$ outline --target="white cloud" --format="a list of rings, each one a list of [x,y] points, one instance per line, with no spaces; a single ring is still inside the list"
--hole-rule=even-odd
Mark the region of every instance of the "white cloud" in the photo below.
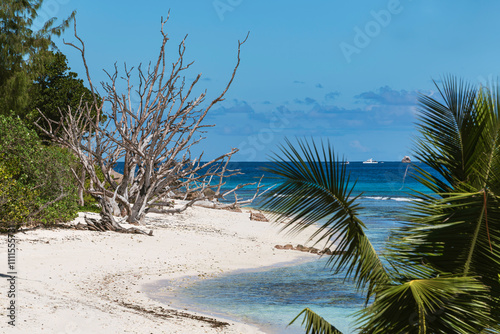
[[[360,141],[356,140],[349,142],[349,146],[353,148],[359,150],[357,151],[365,152],[369,151],[369,149],[361,144]]]

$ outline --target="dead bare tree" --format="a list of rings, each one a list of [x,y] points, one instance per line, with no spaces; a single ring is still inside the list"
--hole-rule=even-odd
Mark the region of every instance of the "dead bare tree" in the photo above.
[[[128,223],[140,224],[148,211],[173,213],[181,211],[198,201],[207,199],[206,189],[212,189],[212,199],[214,203],[225,195],[221,191],[226,178],[239,172],[227,169],[229,160],[238,151],[235,147],[229,152],[202,163],[203,154],[192,158],[191,149],[203,140],[204,128],[212,125],[203,124],[206,115],[216,103],[222,101],[233,81],[240,62],[240,46],[246,42],[248,35],[242,42],[238,41],[237,61],[226,87],[214,100],[205,103],[206,91],[192,97],[193,89],[201,77],[200,73],[188,86],[183,74],[193,63],[184,63],[185,37],[179,45],[177,59],[172,63],[167,62],[165,47],[169,39],[164,30],[168,18],[161,23],[162,42],[156,63],[150,64],[145,71],[140,65],[137,69],[139,85],[135,92],[132,83],[133,69],[126,69],[121,77],[115,64],[114,73],[107,73],[110,82],[101,84],[105,93],[102,104],[98,105],[97,93],[90,76],[85,56],[85,44],[77,34],[75,21],[75,36],[81,45],[66,43],[80,51],[94,99],[94,106],[81,103],[77,111],[61,112],[61,122],[55,122],[44,117],[39,120],[49,124],[48,130],[36,123],[55,142],[70,149],[80,160],[91,181],[91,187],[86,190],[100,201],[103,208],[102,217],[109,229],[121,228],[112,215],[125,216]],[[196,193],[182,208],[168,208],[166,198],[179,191],[189,194]],[[113,169],[119,161],[124,161],[123,177],[117,182]],[[105,125],[99,122],[105,106],[110,107]],[[126,84],[126,93],[120,93],[118,88],[121,78]],[[139,96],[138,104],[132,104],[132,96],[134,92]],[[97,117],[91,115],[92,108],[97,111]],[[99,179],[99,170],[105,176]]]

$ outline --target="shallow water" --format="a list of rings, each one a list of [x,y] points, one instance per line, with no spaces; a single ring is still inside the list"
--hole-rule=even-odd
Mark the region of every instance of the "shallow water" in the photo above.
[[[155,287],[149,289],[149,297],[178,308],[185,308],[206,314],[253,324],[269,333],[304,333],[300,325],[302,318],[293,325],[287,328],[288,323],[307,306],[330,322],[345,334],[355,332],[354,319],[351,315],[362,308],[365,300],[363,293],[357,291],[353,283],[345,280],[343,272],[333,276],[330,266],[326,267],[327,257],[319,257],[315,260],[297,265],[288,265],[264,270],[242,271],[206,279],[185,278],[181,281],[172,282],[168,281],[161,282]],[[376,249],[381,249],[388,236],[388,231],[398,226],[399,222],[393,219],[365,217],[369,237]],[[177,287],[173,291],[161,292],[163,287]]]
[[[170,286],[173,282],[163,282],[149,293],[151,297],[166,302],[173,302],[172,306],[183,307],[205,313],[254,324],[270,333],[304,333],[300,325],[301,319],[288,328],[287,325],[303,308],[308,307],[326,319],[344,333],[355,333],[355,326],[352,314],[361,309],[365,300],[364,295],[356,290],[352,282],[344,280],[344,274],[333,275],[329,268],[325,268],[326,257],[308,263],[250,272],[240,272],[202,280],[188,280],[175,291],[162,294],[161,289]],[[359,201],[363,209],[360,217],[367,227],[366,232],[376,250],[382,249],[389,236],[390,230],[400,226],[408,206],[412,201],[410,189],[425,191],[421,186],[409,177],[409,165],[396,162],[374,165],[364,165],[360,163],[352,163],[347,166],[353,180],[357,180],[354,196],[361,195]],[[246,174],[230,180],[228,186],[249,182],[262,174],[259,163],[244,163],[238,165]]]
[[[325,268],[326,257],[298,265],[291,265],[260,271],[245,271],[202,280],[190,277],[183,278],[181,282],[164,281],[159,284],[164,288],[151,287],[147,290],[150,297],[159,301],[175,307],[198,311],[205,314],[243,322],[253,324],[269,333],[303,333],[300,324],[301,319],[291,326],[287,328],[288,323],[305,307],[309,307],[333,323],[345,333],[351,333],[354,327],[352,323],[353,319],[345,316],[360,309],[364,301],[362,293],[356,293],[352,282],[346,282],[341,274],[333,276],[329,269]],[[164,290],[173,286],[177,288],[169,291]]]

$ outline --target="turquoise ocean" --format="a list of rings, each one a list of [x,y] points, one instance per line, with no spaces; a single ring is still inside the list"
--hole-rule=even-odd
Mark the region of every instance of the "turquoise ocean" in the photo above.
[[[176,302],[173,306],[183,307],[208,314],[253,324],[270,333],[304,333],[299,321],[287,328],[288,323],[305,307],[309,307],[333,324],[344,333],[356,333],[356,327],[352,315],[363,307],[365,299],[363,293],[356,290],[353,283],[345,280],[342,273],[333,276],[331,269],[326,266],[326,257],[319,258],[306,263],[286,265],[255,271],[243,271],[222,275],[211,279],[195,280],[176,294]],[[367,228],[367,234],[377,250],[381,250],[388,239],[390,229],[396,229],[402,225],[407,207],[413,200],[411,196],[412,190],[427,192],[411,175],[415,165],[425,168],[420,164],[407,164],[399,162],[380,162],[376,164],[364,164],[360,162],[350,162],[346,167],[351,174],[351,181],[357,181],[354,190],[354,195],[360,194],[359,202],[362,206],[361,217]],[[263,184],[269,186],[279,181],[264,173],[261,168],[269,163],[257,162],[231,163],[231,168],[240,169],[243,174],[232,177],[225,186],[229,188],[241,183],[256,182],[264,175]],[[253,195],[255,185],[238,193],[242,200]],[[150,296],[155,297],[154,291],[150,291]]]

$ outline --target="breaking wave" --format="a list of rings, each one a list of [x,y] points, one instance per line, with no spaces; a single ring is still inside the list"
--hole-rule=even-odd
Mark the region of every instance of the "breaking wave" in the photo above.
[[[391,200],[400,202],[404,202],[421,201],[421,199],[412,198],[408,197],[393,197],[375,196],[363,196],[362,198],[366,199],[381,200]]]

